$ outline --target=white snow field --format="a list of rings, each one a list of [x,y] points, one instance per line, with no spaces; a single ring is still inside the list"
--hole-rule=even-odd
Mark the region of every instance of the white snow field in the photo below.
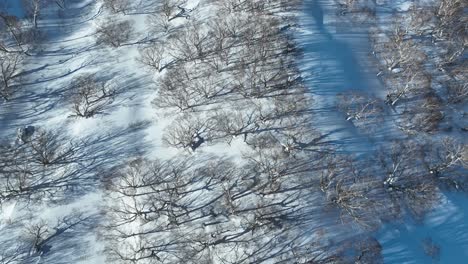
[[[437,177],[462,185],[468,154],[463,134],[444,132],[465,144],[459,145],[429,133],[419,137],[409,136],[401,129],[400,106],[387,106],[388,74],[375,52],[370,32],[376,24],[365,16],[351,17],[337,2],[355,2],[328,0],[0,0],[0,191],[0,264],[33,263],[53,264],[150,263],[414,263],[461,263],[468,258],[467,208],[464,195],[445,191]],[[359,1],[378,5],[378,19],[388,19],[388,6],[403,13],[411,9],[411,1],[400,0],[389,4],[385,1]]]

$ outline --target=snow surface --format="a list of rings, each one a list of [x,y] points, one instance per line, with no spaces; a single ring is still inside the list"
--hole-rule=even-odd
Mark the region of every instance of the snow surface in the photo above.
[[[25,14],[25,12],[23,9],[21,2],[21,0],[3,0],[1,1],[0,2],[0,8],[1,10],[5,10],[9,15],[13,15],[19,17],[19,18],[23,18]]]
[[[333,142],[342,148],[345,152],[366,155],[381,144],[385,144],[387,140],[400,137],[402,133],[391,126],[388,119],[381,124],[381,129],[369,137],[361,133],[336,110],[336,95],[346,90],[359,90],[384,99],[386,93],[386,89],[378,77],[379,69],[375,60],[371,54],[368,32],[371,23],[354,23],[344,17],[336,15],[336,0],[305,0],[303,11],[300,18],[301,30],[298,37],[300,46],[304,49],[303,70],[308,80],[309,88],[314,96],[319,127],[321,132],[330,136]],[[425,218],[423,223],[416,223],[410,220],[404,223],[397,223],[385,226],[375,234],[383,247],[384,263],[429,263],[434,261],[423,252],[422,240],[428,237],[441,246],[440,263],[463,263],[459,261],[468,259],[468,238],[466,234],[468,219],[468,207],[465,196],[449,194],[445,196],[444,202]],[[407,11],[413,1],[402,0],[388,1],[377,1],[377,5],[391,3],[392,9],[400,11]],[[384,24],[393,13],[384,8],[377,8],[381,14],[380,18]]]
[[[102,169],[125,160],[132,155],[149,153],[149,157],[166,159],[186,153],[162,144],[162,133],[171,120],[155,110],[151,103],[154,98],[155,90],[153,79],[136,60],[139,45],[129,45],[114,49],[98,47],[95,42],[96,21],[103,18],[102,7],[93,0],[70,1],[67,13],[61,15],[57,6],[46,9],[39,23],[47,35],[47,40],[40,48],[39,54],[23,63],[29,74],[24,91],[13,101],[5,103],[0,110],[0,137],[5,138],[15,133],[17,128],[31,125],[56,129],[76,140],[92,138],[97,142],[90,151],[102,152]],[[336,95],[344,91],[358,90],[383,98],[385,90],[377,76],[378,70],[373,65],[366,27],[337,19],[333,0],[304,0],[304,8],[299,20],[301,31],[297,35],[300,47],[304,48],[303,70],[315,102],[315,110],[319,130],[323,133],[344,152],[364,155],[377,146],[383,140],[397,133],[384,124],[372,137],[364,135],[336,110]],[[420,238],[431,235],[442,246],[441,263],[455,263],[459,260],[468,258],[468,235],[462,230],[467,230],[468,207],[462,202],[464,197],[447,196],[444,204],[426,218],[423,226],[413,223],[389,226],[379,231],[378,236],[382,245],[386,263],[426,263],[430,260],[422,254]],[[114,84],[123,90],[118,100],[112,104],[112,110],[103,115],[88,119],[70,118],[70,109],[67,100],[67,86],[72,78],[85,72],[98,72],[112,80]],[[104,247],[92,227],[72,235],[74,239],[59,241],[62,253],[58,256],[39,256],[36,263],[73,263],[100,264],[105,262],[101,251]],[[73,209],[85,212],[92,219],[98,219],[102,202],[102,193],[98,188],[89,193],[65,204],[45,205],[35,209],[37,218],[50,219],[69,214]],[[3,223],[28,216],[27,208],[15,203],[2,204],[0,218],[0,230],[3,234]],[[206,153],[240,156],[244,144],[238,137],[230,145],[222,144],[205,147],[202,151]],[[136,26],[135,35],[144,36],[145,14],[133,14],[123,17],[132,19]],[[23,16],[19,0],[1,0],[1,4],[12,14]],[[407,10],[411,1],[399,1],[399,10]],[[197,6],[198,1],[189,1],[191,8]]]

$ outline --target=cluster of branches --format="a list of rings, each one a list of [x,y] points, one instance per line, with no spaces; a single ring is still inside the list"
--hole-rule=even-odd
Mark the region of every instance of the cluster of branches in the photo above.
[[[308,231],[316,213],[310,204],[318,198],[316,188],[320,179],[312,175],[320,169],[325,155],[302,152],[289,156],[271,137],[263,139],[257,150],[245,154],[245,163],[237,165],[226,159],[215,157],[204,157],[194,160],[193,156],[183,157],[165,161],[136,158],[112,170],[103,180],[106,191],[105,224],[101,236],[106,242],[106,252],[110,261],[117,263],[172,263],[176,262],[193,263],[228,262],[235,263],[267,262],[284,263],[308,263],[316,261],[320,263],[332,263],[338,259],[358,259],[380,254],[378,242],[374,241],[372,247],[356,247],[357,244],[337,247],[323,244],[319,235],[312,242]],[[356,251],[349,255],[350,248]]]
[[[24,31],[22,23],[17,17],[1,13],[0,14],[0,88],[0,97],[4,100],[10,100],[19,87],[18,82],[21,73],[21,62],[26,52],[23,45],[28,41],[27,33]]]
[[[462,176],[466,174],[468,166],[467,159],[468,146],[451,138],[442,138],[444,139],[426,140],[414,140],[395,142],[386,150],[382,149],[378,159],[378,162],[386,174],[384,182],[384,189],[392,193],[394,199],[398,198],[397,203],[404,206],[411,213],[417,217],[421,217],[439,201],[440,191],[441,188],[448,188],[466,191],[467,184],[466,177]]]
[[[468,146],[449,138],[439,140],[430,141],[408,140],[399,140],[379,149],[372,159],[351,159],[340,155],[330,159],[321,177],[320,186],[330,204],[340,209],[340,217],[343,222],[352,222],[368,228],[378,228],[381,222],[400,218],[409,215],[419,220],[439,203],[441,195],[440,190],[448,188],[458,190],[466,191],[468,186],[466,175],[468,167]]]
[[[1,239],[2,243],[0,246],[0,263],[5,264],[16,264],[28,262],[33,262],[38,258],[45,254],[49,253],[60,241],[68,233],[76,232],[84,226],[89,217],[78,211],[73,210],[70,214],[53,219],[49,218],[23,219],[15,219],[18,223],[14,224],[19,232],[13,236],[14,231],[7,228],[0,230],[6,236]]]
[[[121,21],[115,20],[111,17],[107,17],[109,18],[100,22],[95,32],[97,44],[103,44],[115,48],[117,48],[123,45],[130,40],[133,29],[133,24],[128,20],[123,20]]]
[[[433,78],[430,72],[426,71],[424,66],[427,62],[428,58],[424,51],[422,44],[412,38],[408,31],[400,26],[395,26],[393,30],[388,37],[382,36],[382,32],[373,32],[374,44],[374,50],[379,58],[385,65],[386,70],[383,77],[388,91],[385,102],[392,108],[398,112],[401,116],[398,126],[405,132],[409,134],[416,134],[420,132],[435,132],[439,129],[440,123],[445,119],[443,102],[434,88]]]
[[[25,18],[23,19],[8,13],[4,10],[0,10],[0,98],[6,101],[11,99],[20,87],[19,81],[22,72],[21,68],[21,64],[25,56],[31,56],[30,51],[39,39],[40,35],[38,23],[42,12],[46,7],[52,3],[61,1],[45,0],[22,0],[21,3],[25,11]]]
[[[116,88],[108,82],[97,77],[96,74],[84,74],[74,78],[71,82],[71,90],[70,99],[72,104],[73,116],[85,118],[90,118],[98,114],[102,114],[110,105],[113,101],[117,93]]]
[[[19,81],[21,76],[21,63],[23,56],[19,53],[8,53],[0,50],[0,80],[1,78],[0,87],[0,98],[6,101],[10,100],[13,97],[14,93],[18,91],[20,87]]]
[[[0,50],[6,52],[19,52],[30,56],[29,51],[33,47],[40,36],[40,28],[39,23],[44,9],[51,5],[56,5],[63,9],[65,5],[64,0],[18,0],[24,11],[24,18],[20,18],[13,14],[9,14],[4,10],[0,10],[0,29],[1,31]]]
[[[467,7],[466,1],[452,0],[440,0],[431,5],[415,2],[406,13],[402,13],[391,30],[379,29],[372,32],[371,38],[376,56],[386,69],[381,72],[389,90],[387,97],[387,103],[398,110],[402,115],[402,121],[399,127],[409,134],[416,134],[420,132],[437,132],[440,128],[440,124],[444,121],[450,122],[466,118],[447,120],[445,112],[450,112],[454,109],[460,109],[459,105],[465,104],[468,94],[466,82],[466,63],[462,56],[467,44],[466,19],[463,15]]]
[[[202,116],[198,113],[186,113],[178,117],[167,127],[163,140],[167,145],[179,148],[190,148],[194,150],[199,147],[202,143],[214,143],[225,142],[229,144],[236,138],[240,138],[248,145],[255,147],[260,137],[267,136],[274,138],[277,145],[285,147],[285,151],[292,152],[299,150],[310,150],[322,148],[319,135],[313,128],[309,117],[293,114],[288,115],[283,111],[292,111],[294,114],[298,107],[303,107],[302,102],[296,102],[292,96],[281,98],[284,100],[272,100],[280,105],[280,109],[275,108],[271,110],[271,106],[266,105],[266,101],[261,101],[249,100],[242,103],[238,102],[225,104],[225,110],[216,109]],[[285,108],[285,104],[289,104],[290,108]]]
[[[466,25],[468,21],[465,14],[468,7],[467,1],[453,0],[441,0],[436,10],[437,21],[433,33],[436,39],[445,47],[440,56],[440,61],[439,68],[445,73],[448,79],[444,84],[447,92],[447,96],[446,100],[453,105],[463,105],[468,101],[467,66],[466,59],[464,59],[465,50],[468,45],[468,30]]]
[[[2,142],[0,149],[0,200],[18,199],[33,200],[40,200],[44,198],[58,199],[61,193],[74,190],[81,187],[83,175],[80,174],[80,167],[78,166],[79,154],[79,145],[67,140],[57,132],[36,128],[31,126],[24,129],[19,130],[17,139],[14,143],[6,142]]]
[[[351,16],[354,21],[364,22],[368,22],[373,20],[376,16],[376,2],[372,0],[335,0],[339,8],[339,15],[344,16]]]
[[[7,14],[0,11],[0,51],[8,53],[21,53],[28,54],[28,44],[31,44],[33,37],[33,33],[30,32],[25,21],[13,15]]]
[[[223,262],[228,260],[233,263],[268,262],[316,262],[329,263],[341,259],[361,259],[380,254],[378,243],[369,243],[369,249],[353,246],[353,254],[343,247],[330,249],[319,240],[305,244],[304,229],[312,220],[314,214],[310,205],[318,196],[319,177],[313,175],[322,168],[320,163],[327,155],[313,127],[307,110],[311,102],[304,91],[299,72],[294,64],[295,46],[288,34],[286,23],[274,11],[294,4],[287,1],[224,1],[215,1],[217,16],[212,23],[201,24],[191,13],[183,27],[173,21],[182,17],[175,10],[187,12],[182,6],[174,6],[175,1],[165,1],[158,13],[151,16],[148,31],[162,33],[160,39],[141,49],[140,61],[152,73],[158,76],[158,94],[153,104],[160,109],[178,110],[174,121],[167,127],[163,141],[170,146],[195,150],[203,144],[223,140],[228,143],[240,136],[251,149],[244,155],[242,164],[236,165],[227,160],[218,158],[200,161],[192,156],[163,161],[138,158],[118,167],[103,179],[106,190],[105,227],[101,234],[107,245],[106,251],[110,260],[117,263],[183,262],[188,263]]]
[[[180,114],[168,128],[165,137],[165,142],[174,147],[197,149],[203,142],[210,142],[214,140],[224,140],[230,143],[234,137],[243,136],[245,142],[249,135],[291,129],[292,119],[296,121],[295,127],[303,127],[308,123],[306,115],[309,100],[305,94],[299,72],[295,64],[295,48],[288,31],[288,18],[276,15],[274,11],[294,5],[283,1],[215,1],[216,11],[219,15],[208,23],[202,23],[191,16],[183,26],[173,30],[169,30],[174,19],[179,18],[180,14],[173,11],[175,7],[189,12],[174,1],[167,1],[149,21],[149,32],[158,29],[163,17],[166,24],[165,34],[157,41],[142,48],[140,61],[151,72],[158,76],[158,93],[153,105],[162,109],[177,109]]]
[[[342,93],[337,96],[338,101],[337,106],[338,106],[338,110],[346,115],[346,120],[350,121],[357,127],[361,129],[365,132],[373,132],[376,127],[381,125],[381,123],[384,117],[384,107],[383,103],[380,99],[367,94],[356,91],[350,91],[348,92]]]
[[[112,12],[115,13],[123,13],[125,14],[129,10],[131,6],[131,2],[128,0],[102,0],[104,6]]]
[[[106,189],[105,227],[101,236],[106,240],[108,257],[114,262],[152,263],[157,262],[209,263],[229,261],[235,263],[267,262],[322,263],[352,262],[381,263],[380,246],[374,239],[366,238],[356,243],[340,243],[340,248],[322,244],[319,239],[303,244],[305,223],[312,223],[313,210],[310,206],[321,191],[326,202],[343,222],[355,224],[363,228],[376,229],[383,222],[409,214],[419,220],[440,201],[440,188],[466,189],[467,146],[452,139],[432,139],[411,138],[384,145],[371,160],[355,159],[323,151],[306,113],[309,102],[304,92],[298,72],[294,65],[294,44],[288,37],[284,22],[274,14],[275,8],[288,4],[284,1],[248,1],[224,0],[215,2],[219,16],[211,23],[202,24],[191,16],[181,25],[173,22],[188,11],[181,6],[167,5],[149,20],[150,30],[165,33],[154,43],[142,48],[140,61],[158,78],[158,95],[153,104],[160,109],[177,109],[174,120],[167,128],[164,138],[166,144],[179,148],[197,149],[200,145],[218,140],[230,142],[239,135],[250,148],[244,155],[242,163],[235,165],[226,159],[212,158],[208,162],[189,157],[163,161],[138,158],[118,167],[103,179]],[[374,32],[376,54],[385,64],[385,80],[390,88],[386,103],[402,113],[400,127],[409,133],[435,131],[443,117],[443,100],[432,85],[433,77],[425,68],[429,56],[420,51],[422,44],[405,27],[397,26],[390,32]],[[340,96],[339,109],[345,113],[348,120],[359,126],[378,122],[382,116],[384,103],[369,95],[352,92]]]
[[[116,48],[126,44],[129,40],[134,29],[133,24],[124,18],[120,20],[115,19],[119,13],[128,14],[132,11],[141,12],[141,8],[150,9],[144,12],[149,12],[149,16],[147,20],[148,30],[147,39],[155,40],[154,36],[159,36],[161,32],[165,38],[174,28],[173,20],[177,18],[189,18],[189,12],[192,11],[183,6],[187,4],[187,0],[167,0],[157,1],[153,3],[139,3],[128,0],[102,0],[103,6],[112,13],[108,18],[100,22],[96,31],[97,41],[98,44],[104,44]],[[146,56],[154,56],[163,52],[152,46],[145,49]]]

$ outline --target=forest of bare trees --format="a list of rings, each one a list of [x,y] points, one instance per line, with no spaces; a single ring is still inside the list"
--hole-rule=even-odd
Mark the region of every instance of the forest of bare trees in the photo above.
[[[193,154],[165,161],[136,158],[118,167],[103,178],[108,201],[105,208],[107,223],[101,237],[108,242],[107,254],[111,261],[143,263],[162,262],[206,263],[229,260],[233,263],[264,262],[270,260],[279,263],[333,263],[359,260],[361,264],[381,261],[379,242],[367,237],[352,245],[343,242],[342,247],[321,244],[318,236],[312,246],[304,244],[303,225],[313,220],[310,202],[319,200],[344,224],[350,224],[364,230],[377,230],[383,223],[410,215],[418,221],[441,201],[441,189],[465,190],[466,186],[467,146],[456,138],[411,137],[395,140],[376,150],[374,157],[364,159],[338,154],[321,142],[319,133],[313,129],[313,119],[308,110],[313,101],[307,96],[295,62],[296,48],[290,32],[281,30],[283,26],[295,24],[291,18],[275,15],[278,8],[294,8],[295,4],[282,1],[215,1],[218,17],[211,23],[201,23],[194,12],[187,16],[178,16],[177,7],[182,14],[187,11],[175,2],[167,1],[147,20],[148,31],[157,33],[162,39],[141,48],[139,62],[157,77],[157,94],[152,104],[175,118],[166,129],[163,140],[166,145],[184,150]],[[395,125],[410,135],[436,132],[444,118],[445,98],[439,95],[433,85],[435,79],[425,67],[428,57],[421,48],[424,43],[408,38],[409,30],[395,25],[386,37],[378,30],[373,32],[375,51],[385,64],[385,82],[389,90],[385,100],[357,92],[344,93],[339,99],[338,109],[364,133],[378,126],[389,108],[398,110],[400,115]],[[225,159],[196,155],[211,160],[203,162],[190,157],[202,148],[222,142],[230,144],[239,137],[251,148],[244,152],[240,165]],[[450,96],[463,100],[463,88],[452,83]],[[182,18],[187,20],[181,28],[173,24]],[[428,251],[437,250],[431,243],[426,243]],[[351,249],[356,255],[342,254]]]
[[[23,204],[27,211],[37,205],[62,204],[88,191],[99,192],[97,220],[78,210],[46,217],[25,213],[20,221],[0,220],[0,234],[16,231],[16,241],[5,238],[0,246],[0,263],[24,263],[52,252],[70,234],[89,228],[103,248],[99,249],[109,263],[379,263],[383,263],[382,246],[372,234],[387,223],[409,217],[419,222],[441,202],[445,191],[468,192],[468,147],[463,137],[467,130],[465,105],[468,95],[464,55],[466,44],[466,3],[461,0],[439,0],[435,6],[412,5],[409,10],[384,27],[373,24],[369,36],[381,80],[386,89],[383,97],[352,89],[337,95],[336,110],[362,134],[371,137],[391,113],[391,123],[401,134],[378,145],[366,155],[356,155],[339,149],[320,132],[314,114],[314,101],[298,64],[302,51],[295,41],[297,22],[294,14],[301,6],[301,1],[273,0],[204,0],[194,7],[185,0],[164,0],[146,5],[128,0],[101,0],[96,16],[103,14],[91,31],[93,49],[119,56],[119,49],[134,47],[135,64],[151,83],[143,96],[152,109],[150,121],[162,126],[155,156],[146,155],[146,148],[132,143],[155,135],[136,134],[122,141],[112,140],[143,127],[147,120],[138,118],[144,110],[129,111],[133,124],[121,132],[72,138],[68,132],[34,124],[20,127],[15,135],[10,133],[0,140],[0,206]],[[24,0],[25,19],[0,13],[0,104],[13,101],[31,81],[23,63],[44,52],[40,47],[42,17],[52,4],[63,10],[74,1]],[[102,118],[113,112],[116,104],[132,105],[141,89],[128,96],[121,85],[132,91],[142,80],[115,83],[104,76],[112,74],[104,69],[75,73],[70,70],[64,76],[72,75],[61,83],[65,88],[58,93],[63,101],[53,106],[62,109],[70,122],[105,123]],[[339,1],[339,15],[355,17],[364,14],[371,24],[378,12],[371,0]],[[440,247],[429,238],[423,241],[424,252],[435,259],[440,253]],[[146,19],[135,21],[132,16],[143,14]],[[338,238],[343,229],[354,230]],[[164,151],[176,153],[168,159]],[[85,127],[72,133],[86,133]],[[112,57],[111,64],[121,59]],[[127,76],[120,71],[116,77]]]

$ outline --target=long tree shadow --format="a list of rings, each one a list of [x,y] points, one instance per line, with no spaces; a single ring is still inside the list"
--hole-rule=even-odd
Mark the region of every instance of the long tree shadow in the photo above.
[[[70,139],[65,133],[53,130],[49,137],[43,139],[51,146],[56,146],[54,150],[62,158],[50,160],[44,164],[36,161],[38,153],[23,153],[30,156],[21,157],[15,164],[5,163],[5,173],[16,170],[17,166],[23,166],[23,170],[28,170],[28,176],[31,180],[28,184],[17,187],[13,183],[2,195],[2,200],[13,200],[30,202],[34,203],[38,201],[56,203],[70,202],[97,188],[100,179],[96,172],[103,171],[119,162],[124,160],[131,156],[142,155],[148,151],[150,145],[140,139],[145,136],[144,130],[150,126],[152,122],[140,122],[121,128],[116,128],[111,132],[79,139]],[[18,154],[28,150],[28,145],[12,145],[18,148]],[[1,155],[9,155],[7,151]],[[106,147],[111,145],[112,148]]]
[[[313,0],[306,4],[305,8],[310,11],[311,16],[314,20],[311,26],[317,29],[320,36],[317,40],[309,41],[305,41],[306,44],[303,46],[304,52],[309,52],[318,53],[320,60],[337,62],[335,66],[337,71],[341,74],[337,76],[335,72],[330,71],[321,73],[321,76],[325,75],[332,80],[334,79],[340,83],[342,87],[335,87],[341,90],[348,89],[354,89],[367,90],[368,84],[365,77],[359,69],[359,65],[358,61],[355,57],[354,52],[348,44],[335,38],[332,33],[329,32],[324,23],[324,11],[319,0]],[[340,76],[344,77],[341,80]]]
[[[300,67],[304,75],[304,83],[310,87],[311,94],[317,99],[313,110],[316,117],[316,127],[330,137],[329,141],[335,142],[337,146],[346,151],[365,153],[375,148],[374,137],[379,138],[384,137],[384,130],[370,136],[363,133],[347,120],[345,115],[337,110],[337,95],[350,90],[356,90],[371,94],[378,91],[382,83],[366,68],[367,59],[356,56],[366,56],[368,41],[366,29],[357,25],[355,29],[353,24],[343,26],[344,20],[340,20],[332,11],[335,6],[333,1],[309,0],[304,3],[304,11],[300,22],[305,30],[297,36],[303,58],[298,59],[303,63]]]

